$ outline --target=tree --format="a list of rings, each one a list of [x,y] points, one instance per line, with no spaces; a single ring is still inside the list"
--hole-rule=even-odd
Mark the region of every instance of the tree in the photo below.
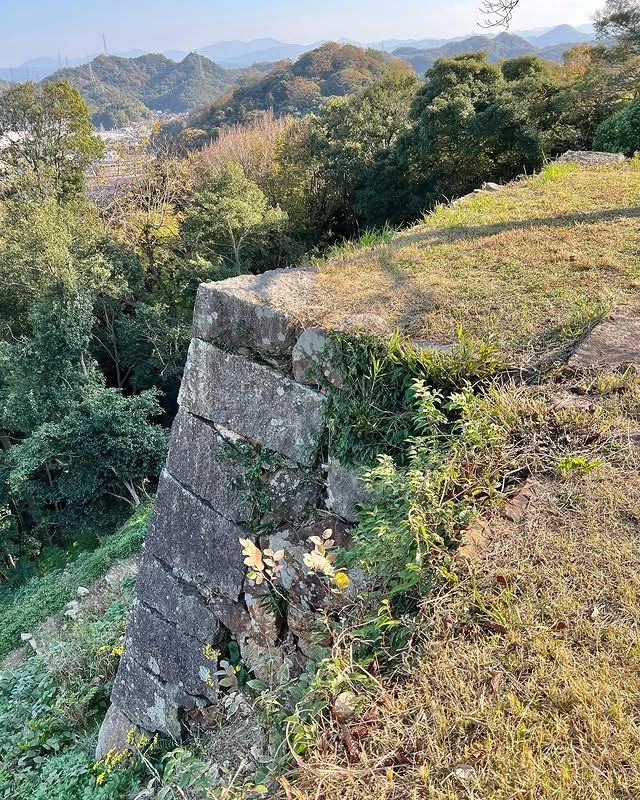
[[[20,436],[28,436],[43,423],[62,419],[83,398],[92,394],[104,384],[89,353],[93,319],[92,296],[86,289],[68,281],[53,285],[32,304],[29,313],[30,333],[13,342],[2,343],[0,354],[2,381],[0,388],[0,427]]]
[[[640,98],[636,98],[633,102],[624,109],[601,123],[596,132],[594,142],[594,147],[600,150],[614,152],[620,152],[630,156],[640,150]]]
[[[220,277],[254,270],[263,271],[266,266],[264,259],[274,258],[269,252],[269,244],[277,248],[283,237],[287,216],[280,208],[271,206],[265,194],[254,182],[247,178],[242,167],[234,162],[230,162],[221,169],[214,171],[201,189],[195,192],[185,211],[183,236],[193,255],[219,265],[221,269]]]
[[[509,179],[524,169],[530,169],[541,164],[542,153],[539,135],[531,121],[527,102],[518,91],[519,81],[506,83],[498,67],[488,62],[484,53],[469,53],[438,60],[427,74],[425,84],[416,94],[409,113],[410,128],[398,137],[396,149],[384,156],[371,172],[367,185],[360,195],[359,203],[369,222],[380,226],[386,220],[396,223],[414,219],[436,203],[471,191],[487,180]]]
[[[640,54],[640,3],[636,0],[606,0],[604,8],[596,14],[594,25],[599,38]]]
[[[155,392],[146,392],[134,397],[125,397],[117,390],[103,388],[72,407],[62,419],[42,424],[28,437],[11,448],[5,455],[8,471],[7,483],[15,503],[24,503],[38,528],[44,529],[50,539],[52,530],[63,525],[77,525],[117,501],[136,508],[146,495],[146,484],[159,473],[166,453],[167,436],[165,431],[152,421],[162,413]]]
[[[526,79],[540,79],[549,76],[549,69],[547,64],[539,57],[535,55],[521,55],[504,61],[501,66],[501,70],[504,77],[508,82],[519,81]]]
[[[79,278],[86,287],[99,287],[110,281],[110,268],[105,259],[95,251],[97,227],[95,214],[87,204],[60,204],[51,197],[39,203],[21,200],[0,203],[0,338],[17,339],[29,329],[28,313],[33,303],[55,284]]]
[[[117,390],[107,388],[91,351],[94,297],[86,288],[70,279],[53,285],[33,303],[29,313],[30,333],[13,342],[4,342],[0,347],[0,429],[3,433],[3,451],[0,461],[0,469],[18,520],[28,516],[28,520],[50,543],[58,527],[83,522],[91,513],[104,507],[109,497],[134,506],[139,502],[147,479],[155,477],[161,466],[166,440],[165,432],[152,421],[162,413],[155,392],[126,398]]]
[[[409,106],[419,82],[412,70],[392,68],[385,75],[354,95],[330,98],[317,113],[288,126],[280,147],[274,184],[277,188],[275,195],[288,214],[290,231],[309,248],[356,234],[360,226],[361,218],[354,205],[357,194],[364,184],[368,170],[407,127]]]
[[[519,4],[519,0],[483,0],[481,7],[481,11],[487,18],[483,27],[503,27],[508,28],[512,19],[515,10]]]
[[[93,133],[88,109],[78,91],[65,82],[37,84],[30,82],[12,86],[0,96],[0,138],[4,137],[6,143],[2,153],[3,170],[10,189],[26,191],[40,200],[52,196],[61,203],[75,196],[83,189],[85,171],[92,161],[100,157],[103,151],[103,144]]]
[[[394,70],[359,93],[346,98],[337,98],[327,103],[312,123],[304,157],[315,160],[318,166],[317,175],[324,189],[324,203],[325,219],[313,219],[313,223],[335,236],[351,236],[358,232],[360,218],[353,202],[365,182],[368,172],[378,159],[394,145],[399,135],[407,129],[409,110],[419,82],[413,71]]]

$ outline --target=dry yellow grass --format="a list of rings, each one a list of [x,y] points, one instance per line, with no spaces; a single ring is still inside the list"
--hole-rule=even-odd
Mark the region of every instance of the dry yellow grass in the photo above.
[[[297,800],[638,800],[640,791],[640,376],[602,371],[578,374],[559,368],[536,387],[522,384],[486,396],[497,413],[524,419],[518,446],[531,451],[530,467],[538,472],[538,491],[519,523],[509,521],[498,507],[489,513],[490,543],[473,562],[457,561],[457,581],[447,581],[424,603],[420,623],[428,644],[414,654],[407,672],[382,680],[362,711],[342,728],[335,720],[325,719],[318,745],[283,783],[283,798]],[[592,170],[555,166],[540,176],[514,184],[503,191],[440,210],[384,247],[343,253],[321,268],[319,283],[327,290],[317,313],[325,318],[375,311],[419,338],[449,341],[458,322],[474,335],[495,337],[505,352],[521,364],[530,350],[576,336],[561,328],[606,306],[640,307],[640,161]],[[558,469],[558,459],[573,448],[590,462],[588,469]]]
[[[540,175],[511,184],[498,193],[482,195],[453,206],[439,208],[421,224],[398,235],[387,245],[362,250],[347,249],[322,265],[318,279],[319,294],[313,316],[325,323],[336,322],[348,314],[376,313],[411,336],[443,343],[454,340],[457,323],[469,333],[481,337],[494,336],[505,353],[519,358],[525,350],[563,338],[560,329],[600,306],[614,306],[624,302],[637,307],[640,284],[640,260],[638,256],[638,233],[640,225],[640,162],[633,161],[620,165],[588,168],[555,164]]]
[[[492,544],[472,567],[462,570],[460,584],[425,604],[425,616],[433,619],[432,640],[408,679],[382,686],[372,705],[372,722],[352,721],[361,754],[357,763],[349,760],[337,728],[330,726],[323,737],[324,748],[311,756],[288,787],[288,796],[297,800],[376,800],[459,799],[587,800],[640,797],[640,477],[631,465],[625,471],[607,466],[579,480],[546,480],[521,525],[494,519]]]

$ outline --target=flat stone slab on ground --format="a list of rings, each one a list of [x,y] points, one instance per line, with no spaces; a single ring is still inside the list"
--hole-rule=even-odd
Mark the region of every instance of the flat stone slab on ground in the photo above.
[[[243,529],[223,517],[182,487],[168,472],[163,471],[158,488],[155,509],[147,535],[145,548],[146,552],[156,556],[159,560],[208,586],[213,591],[237,601],[243,584],[245,570],[239,539],[247,535]]]
[[[583,166],[595,166],[603,164],[620,163],[626,159],[623,153],[616,153],[592,151],[567,151],[556,160],[563,162],[568,162],[577,163]]]
[[[286,378],[269,368],[252,362],[240,356],[227,353],[200,339],[192,339],[179,397],[179,403],[184,410],[211,421],[264,446],[302,465],[310,465],[314,462],[321,434],[324,428],[325,397]]]
[[[571,367],[582,369],[600,366],[606,366],[612,368],[634,366],[640,368],[640,315],[619,313],[613,315],[599,323],[581,344],[577,348],[568,363]]]
[[[300,320],[311,305],[316,276],[313,269],[279,269],[256,275],[243,275],[223,281],[206,283],[199,286],[194,313],[193,336],[208,341],[220,341],[231,347],[248,347],[254,350],[272,354],[281,354],[289,351],[302,327]]]

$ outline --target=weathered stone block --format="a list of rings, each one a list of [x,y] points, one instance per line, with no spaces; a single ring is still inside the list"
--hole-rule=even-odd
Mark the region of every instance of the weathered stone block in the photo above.
[[[330,459],[327,469],[327,506],[333,513],[346,520],[354,523],[358,521],[358,506],[367,502],[368,494],[361,477],[356,469],[344,466],[334,459]]]
[[[320,327],[313,327],[305,330],[298,339],[292,350],[292,363],[294,378],[298,383],[314,385],[319,385],[321,375],[331,384],[339,389],[343,384],[343,378],[339,371],[333,363],[333,348],[326,330]]]
[[[594,329],[577,349],[568,362],[570,366],[579,369],[589,368],[597,366],[604,366],[616,368],[632,366],[640,369],[640,316],[631,314],[620,313],[610,316],[598,325]]]
[[[250,617],[247,611],[241,603],[237,603],[223,597],[215,596],[208,601],[210,607],[224,626],[234,635],[245,632],[250,628],[251,622]]]
[[[217,691],[212,674],[215,670],[215,664],[206,658],[202,641],[186,635],[175,625],[147,606],[137,600],[131,610],[125,643],[125,652],[148,672],[159,678],[162,682],[173,687],[179,692],[195,697],[204,697],[213,702],[217,699]]]
[[[234,522],[247,522],[251,516],[251,510],[245,499],[233,487],[233,482],[241,478],[243,471],[241,467],[228,459],[226,449],[229,445],[212,424],[181,410],[176,417],[172,429],[167,462],[167,468],[170,474],[197,496],[204,500],[223,516]]]
[[[264,518],[264,522],[281,523],[294,520],[315,507],[319,501],[320,486],[318,481],[301,471],[285,468],[276,471],[266,483],[265,489],[270,508]]]
[[[301,327],[298,320],[305,307],[309,307],[315,284],[314,270],[301,269],[293,270],[279,269],[257,275],[243,275],[228,280],[203,284],[199,287],[194,312],[193,336],[210,342],[220,340],[232,347],[248,347],[254,350],[276,355],[289,352]]]
[[[241,462],[242,458],[234,458],[234,449],[246,441],[239,437],[220,433],[213,424],[180,410],[173,424],[167,464],[167,468],[171,475],[198,497],[204,500],[223,516],[233,522],[240,523],[250,521],[254,512],[250,501],[238,487],[247,468]],[[270,510],[266,513],[269,521],[282,522],[299,516],[307,508],[316,504],[320,486],[309,476],[298,469],[281,468],[265,481],[264,491]]]
[[[320,435],[324,427],[325,397],[286,378],[269,368],[249,361],[242,357],[223,352],[211,344],[198,339],[192,339],[178,402],[183,409],[225,427],[301,464],[310,465],[315,459]]]
[[[169,687],[137,663],[126,651],[121,660],[113,686],[111,698],[112,705],[121,710],[126,708],[126,716],[140,726],[152,732],[161,732],[179,740],[181,733],[178,711],[178,699]],[[195,700],[187,701],[188,705],[182,707],[192,707],[196,705]]]
[[[297,645],[300,650],[307,658],[316,661],[325,657],[330,653],[328,649],[331,643],[331,638],[328,630],[323,626],[322,617],[293,604],[288,607],[287,618],[288,628],[297,640]]]
[[[120,751],[127,749],[129,732],[133,729],[137,734],[137,726],[133,724],[125,714],[119,709],[115,705],[111,705],[108,710],[100,729],[95,754],[95,759],[100,760],[109,752],[113,750]]]
[[[224,637],[220,622],[213,609],[195,587],[178,580],[167,568],[159,563],[151,554],[147,553],[138,576],[136,587],[137,598],[177,627],[178,631],[205,644],[215,644]]]
[[[239,539],[245,537],[245,532],[238,526],[223,517],[182,487],[168,472],[164,471],[159,484],[156,500],[156,506],[146,539],[146,550],[170,567],[175,568],[207,586],[213,591],[237,601],[241,590],[245,571]]]

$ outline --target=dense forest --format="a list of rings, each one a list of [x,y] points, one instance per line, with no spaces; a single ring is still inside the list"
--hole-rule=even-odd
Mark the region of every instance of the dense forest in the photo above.
[[[93,73],[63,72],[44,82],[12,85],[0,95],[0,140],[12,131],[21,135],[4,141],[0,164],[0,581],[10,593],[54,567],[64,569],[82,551],[97,548],[126,514],[145,505],[163,462],[187,347],[194,296],[199,282],[304,263],[358,237],[383,238],[394,228],[419,220],[437,205],[470,192],[484,181],[504,182],[535,170],[566,149],[601,149],[631,154],[640,149],[640,31],[636,16],[626,22],[606,14],[598,21],[599,43],[572,48],[561,65],[527,54],[493,63],[483,51],[440,57],[421,78],[404,62],[349,45],[328,44],[274,69],[154,137],[143,170],[98,204],[86,194],[86,172],[103,151],[91,122],[116,123],[124,91],[132,113],[197,105],[230,87],[231,75],[196,55],[177,65],[158,55],[131,60],[99,57],[91,63]],[[18,642],[20,623],[3,637],[3,655]],[[37,607],[30,607],[31,621],[39,621]]]
[[[172,136],[179,137],[181,143],[190,147],[199,146],[211,138],[212,131],[224,126],[248,122],[261,112],[271,111],[277,115],[303,116],[317,110],[329,97],[342,97],[359,91],[391,71],[411,73],[411,67],[376,50],[367,50],[351,45],[329,43],[302,55],[295,63],[286,60],[278,63],[262,78],[237,89],[207,107],[196,111],[184,122],[173,123],[167,130]]]

